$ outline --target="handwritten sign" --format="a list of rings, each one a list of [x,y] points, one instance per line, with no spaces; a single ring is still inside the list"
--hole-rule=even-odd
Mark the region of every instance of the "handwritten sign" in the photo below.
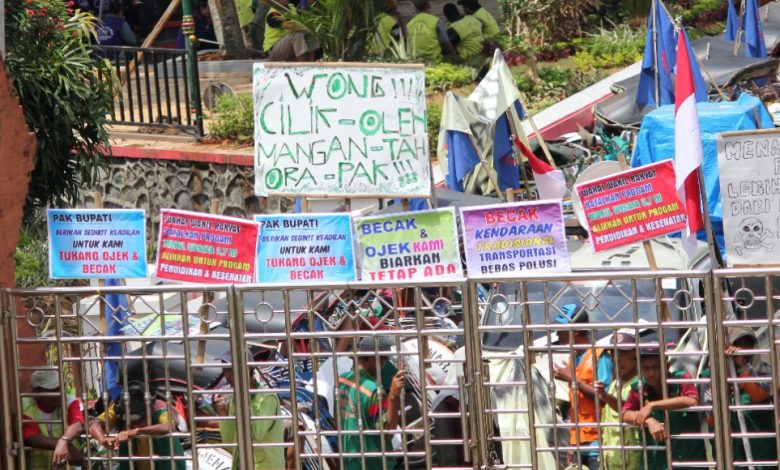
[[[667,160],[576,185],[575,190],[579,195],[587,221],[591,242],[596,252],[617,247],[679,231],[686,227],[686,217],[685,210],[676,193],[674,168],[671,160]]]
[[[514,276],[521,274],[544,272],[570,272],[570,266],[564,228],[561,201],[539,201],[535,202],[506,204],[466,208],[461,209],[462,230],[466,256],[466,263],[470,277],[493,276]]]
[[[430,166],[426,122],[424,72],[423,67],[408,67],[350,66],[346,64],[314,66],[306,65],[255,64],[253,80],[255,120],[255,190],[258,195],[357,196],[430,196]]]
[[[255,219],[260,225],[257,255],[257,280],[261,283],[297,283],[313,281],[352,281],[356,280],[350,214],[295,214],[293,215],[256,215]]]
[[[202,283],[251,283],[254,279],[258,225],[254,222],[245,220],[163,208],[161,212],[160,233],[157,257],[157,278]]]
[[[361,275],[363,281],[401,281],[458,278],[463,276],[455,223],[455,213],[453,208],[403,213],[384,216],[375,216],[356,219],[355,225],[361,257]]]
[[[49,274],[51,279],[96,278],[120,278],[147,277],[145,225],[145,215],[143,210],[73,209],[48,209],[47,215],[49,246]]]
[[[718,162],[723,218],[723,225],[726,253],[726,260],[729,265],[740,264],[780,264],[780,153],[780,132],[773,130],[765,131],[725,133],[717,135]]]

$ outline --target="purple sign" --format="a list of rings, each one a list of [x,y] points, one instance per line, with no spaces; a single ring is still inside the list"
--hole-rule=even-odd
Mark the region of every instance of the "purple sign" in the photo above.
[[[548,200],[475,207],[460,209],[468,275],[474,277],[516,276],[530,273],[553,272],[567,272],[571,270],[565,237],[561,201]]]

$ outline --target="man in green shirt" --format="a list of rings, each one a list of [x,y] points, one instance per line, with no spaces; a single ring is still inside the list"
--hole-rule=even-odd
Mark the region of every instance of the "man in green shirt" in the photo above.
[[[253,447],[254,466],[241,465],[240,459],[235,456],[237,448],[233,448],[233,456],[232,470],[252,468],[256,470],[266,470],[284,469],[286,465],[284,442],[284,424],[280,419],[273,419],[281,416],[280,403],[277,395],[271,391],[255,390],[263,387],[258,382],[251,387],[255,389],[250,398],[251,423],[253,443],[265,444],[278,443],[278,447]],[[219,420],[219,426],[222,442],[232,444],[237,443],[236,408],[233,394],[228,399],[215,402],[215,409],[220,416],[229,416],[235,418],[231,420]],[[230,387],[234,389],[234,375],[229,351],[219,358],[225,365],[223,372],[224,377]]]
[[[473,63],[481,60],[482,45],[484,38],[482,34],[482,25],[477,19],[470,15],[461,15],[456,5],[452,3],[448,3],[443,7],[443,12],[450,25],[447,31],[448,37],[455,50],[460,61],[464,63]]]
[[[414,5],[418,13],[407,23],[407,30],[408,36],[406,42],[408,55],[413,59],[422,59],[431,62],[440,62],[444,55],[454,56],[454,49],[449,40],[443,20],[431,14],[431,7],[428,0],[415,0]]]
[[[458,4],[462,6],[465,14],[468,15],[472,15],[482,23],[482,33],[485,39],[491,39],[498,35],[500,31],[496,19],[485,8],[480,5],[479,0],[458,0]]]
[[[377,30],[368,48],[371,54],[377,56],[390,56],[390,51],[395,47],[394,44],[398,44],[398,47],[404,47],[402,31],[403,31],[401,20],[397,12],[397,4],[396,0],[386,0],[383,11],[377,15]]]
[[[390,389],[386,396],[383,389],[377,379],[378,371],[382,370],[387,361],[392,347],[389,339],[370,336],[362,339],[359,345],[359,354],[355,370],[339,376],[339,399],[341,442],[341,454],[352,454],[390,452],[393,450],[391,441],[392,433],[398,426],[400,419],[400,396],[405,384],[404,370],[399,370],[392,379]],[[360,470],[364,469],[379,470],[392,470],[395,466],[395,458],[376,456],[352,456],[343,458],[344,470]]]

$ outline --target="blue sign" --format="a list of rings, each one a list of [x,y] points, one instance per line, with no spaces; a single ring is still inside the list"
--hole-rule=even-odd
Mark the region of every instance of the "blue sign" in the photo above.
[[[47,214],[49,241],[49,274],[52,279],[96,278],[130,278],[147,276],[145,222],[144,210],[78,209],[48,209]]]
[[[260,225],[257,248],[257,282],[262,283],[298,283],[352,281],[356,279],[350,216],[346,214],[287,214],[283,215],[256,215],[255,219]]]

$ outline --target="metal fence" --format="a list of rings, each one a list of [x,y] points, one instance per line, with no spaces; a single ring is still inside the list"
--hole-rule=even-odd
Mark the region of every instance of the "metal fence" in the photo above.
[[[203,136],[203,116],[199,80],[197,53],[178,49],[144,48],[121,46],[94,46],[95,55],[108,59],[112,67],[112,77],[99,77],[114,80],[116,93],[109,119],[110,124],[136,126],[162,130],[174,129],[192,133],[198,136]]]
[[[643,468],[776,468],[780,442],[776,434],[778,379],[775,300],[780,298],[780,271],[723,270],[714,272],[614,272],[406,285],[338,284],[311,286],[177,286],[4,290],[2,331],[7,339],[0,385],[9,464],[31,469],[53,454],[36,452],[35,435],[55,436],[77,423],[67,434],[94,468],[229,468],[233,459],[261,468],[343,469],[486,468]],[[62,391],[45,392],[55,378]]]

